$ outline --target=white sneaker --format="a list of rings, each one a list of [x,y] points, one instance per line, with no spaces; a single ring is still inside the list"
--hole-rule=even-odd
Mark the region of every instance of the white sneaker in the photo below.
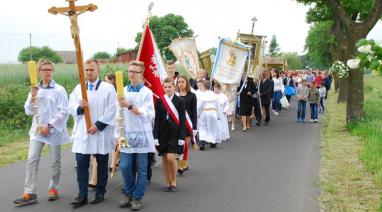
[[[310,119],[310,122],[314,122],[314,120],[312,119]]]
[[[278,116],[280,114],[277,112],[275,112],[274,115]]]
[[[231,127],[231,130],[234,131],[235,129],[235,127]]]
[[[318,119],[315,119],[314,122],[317,123],[318,121]]]

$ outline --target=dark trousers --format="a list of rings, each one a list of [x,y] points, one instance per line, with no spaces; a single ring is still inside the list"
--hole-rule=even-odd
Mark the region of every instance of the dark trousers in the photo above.
[[[254,101],[254,111],[256,118],[257,123],[259,123],[260,125],[262,118],[260,104],[257,98],[255,98]]]
[[[286,95],[286,97],[288,101],[289,104],[292,96],[290,95]]]
[[[320,104],[321,106],[320,111],[324,112],[325,111],[324,102],[324,97],[320,97]]]
[[[265,108],[265,123],[269,123],[270,121],[270,104],[262,104],[263,108]]]
[[[306,109],[306,101],[302,100],[299,100],[298,103],[297,116],[297,120],[299,120],[304,121],[305,117]]]
[[[88,184],[89,176],[90,154],[86,154],[76,153],[77,169],[77,180],[79,188],[79,196],[80,198],[87,197],[88,195]],[[101,155],[103,154],[94,154],[96,155],[92,155],[96,158],[97,164],[97,177],[96,194],[98,195],[102,195],[107,192],[106,191],[106,187],[108,178],[108,162],[109,154]]]

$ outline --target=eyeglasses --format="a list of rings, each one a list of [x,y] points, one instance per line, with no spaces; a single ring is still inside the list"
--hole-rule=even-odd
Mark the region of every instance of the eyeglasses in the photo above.
[[[137,71],[128,71],[128,74],[138,74],[143,72]]]
[[[54,70],[52,69],[39,69],[43,72],[52,72]]]

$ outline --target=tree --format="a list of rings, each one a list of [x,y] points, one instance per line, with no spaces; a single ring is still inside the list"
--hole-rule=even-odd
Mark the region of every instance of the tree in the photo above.
[[[105,52],[99,52],[95,53],[92,57],[92,59],[110,59],[111,57],[111,55],[109,53]]]
[[[301,70],[303,67],[303,63],[301,57],[296,53],[298,52],[288,52],[290,53],[285,53],[283,54],[283,58],[287,60],[288,65],[288,69],[293,70]]]
[[[332,21],[326,21],[324,22],[316,22],[311,25],[308,35],[306,39],[305,49],[307,50],[307,57],[310,62],[312,67],[320,69],[329,69],[334,61],[332,60],[332,56],[330,51],[330,47],[334,44],[334,38],[331,34]]]
[[[155,16],[151,17],[150,22],[150,27],[158,46],[164,57],[168,60],[176,60],[175,56],[174,56],[169,48],[167,48],[171,43],[173,39],[180,37],[192,37],[194,33],[190,28],[189,30],[188,24],[184,20],[182,16],[172,14],[168,14],[162,17]],[[142,33],[141,32],[137,34],[135,40],[137,43],[138,48],[142,37]]]
[[[47,59],[55,63],[60,63],[62,62],[62,58],[53,50],[47,46],[40,47],[36,47],[32,46],[33,47],[28,47],[21,50],[18,57],[18,61],[23,63],[27,61],[31,60],[31,54],[32,56],[32,60],[37,61],[41,59]]]
[[[326,21],[332,21],[331,33],[335,38],[335,43],[331,48],[331,52],[334,58],[343,62],[346,63],[347,59],[354,58],[356,54],[356,42],[361,39],[366,37],[381,17],[382,13],[382,0],[295,0],[298,2],[310,5],[310,9],[307,14],[307,20],[309,23]],[[340,86],[339,97],[342,95],[346,97],[346,116],[347,122],[355,121],[364,117],[364,94],[363,73],[356,69],[351,69],[349,79],[340,81]]]
[[[279,44],[278,45],[276,37],[277,36],[273,35],[269,47],[268,55],[271,57],[276,57],[280,55],[280,51]]]
[[[129,51],[129,49],[124,48],[120,47],[118,49],[117,47],[116,53],[114,55],[116,56],[122,53]]]

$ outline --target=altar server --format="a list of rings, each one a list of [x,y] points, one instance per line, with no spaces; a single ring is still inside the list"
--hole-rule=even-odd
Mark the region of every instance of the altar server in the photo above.
[[[61,161],[61,145],[70,140],[67,133],[68,107],[68,98],[65,88],[53,81],[54,65],[50,60],[40,60],[38,64],[38,73],[41,79],[37,86],[31,88],[24,106],[26,115],[34,115],[31,128],[29,133],[30,139],[28,158],[26,166],[26,176],[24,186],[24,193],[21,198],[14,200],[15,205],[26,205],[38,202],[37,195],[37,180],[39,163],[42,150],[45,144],[49,144],[51,167],[51,176],[48,191],[48,200],[51,201],[57,200],[58,196],[58,191],[57,189],[60,177]],[[37,84],[37,76],[36,81]]]
[[[115,122],[116,108],[116,92],[114,86],[109,83],[101,81],[99,78],[100,68],[97,60],[89,60],[85,62],[85,74],[87,79],[86,86],[87,88],[88,102],[81,99],[81,88],[78,84],[71,94],[69,100],[69,106],[70,112],[75,121],[73,129],[72,138],[73,142],[72,151],[76,154],[77,170],[77,179],[79,190],[78,197],[71,204],[75,209],[88,203],[88,188],[89,170],[90,156],[93,155],[97,161],[97,180],[95,198],[89,203],[94,204],[102,202],[106,191],[106,186],[108,178],[108,160],[109,154],[114,150],[114,137],[113,126]],[[84,112],[84,107],[89,107],[92,125],[88,130],[86,127]]]

